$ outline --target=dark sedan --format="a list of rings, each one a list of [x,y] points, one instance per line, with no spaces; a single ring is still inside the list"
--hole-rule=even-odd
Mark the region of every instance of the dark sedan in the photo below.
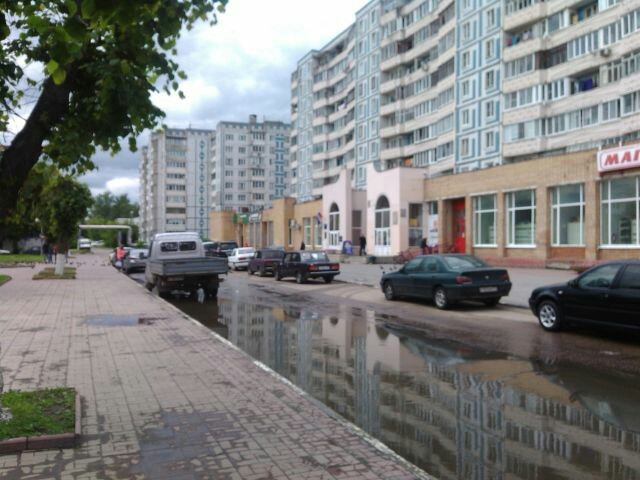
[[[331,283],[335,276],[339,274],[339,263],[331,262],[326,253],[321,251],[300,251],[286,253],[282,261],[277,267],[275,271],[275,279],[280,280],[285,277],[295,277],[298,284],[305,283],[308,279],[315,278],[322,278],[327,283]]]
[[[380,284],[387,300],[393,300],[399,297],[411,297],[425,299],[432,299],[437,308],[445,309],[457,302],[468,300],[482,301],[488,306],[493,306],[497,304],[502,296],[507,296],[512,288],[507,270],[500,268],[492,268],[481,260],[471,255],[449,254],[442,255],[428,255],[415,257],[398,271],[383,275]]]
[[[148,249],[138,249],[134,248],[127,251],[124,259],[123,264],[122,270],[127,274],[135,272],[144,272],[148,255]]]
[[[640,261],[630,260],[606,263],[593,267],[574,279],[566,283],[542,287],[533,290],[529,302],[530,308],[538,318],[541,326],[548,331],[558,331],[568,322],[599,324],[620,327],[640,328]]]
[[[260,276],[264,276],[268,273],[274,273],[276,268],[282,261],[286,253],[282,250],[263,249],[258,251],[254,257],[250,261],[247,268],[248,274],[252,275],[256,272],[258,272]]]

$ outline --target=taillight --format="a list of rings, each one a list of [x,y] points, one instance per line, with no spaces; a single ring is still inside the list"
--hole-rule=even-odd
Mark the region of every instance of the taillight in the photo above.
[[[461,284],[472,283],[472,278],[465,276],[457,276],[455,280],[457,282],[455,283]]]
[[[510,278],[508,272],[504,272],[500,277],[501,280],[506,282],[510,281]]]
[[[309,266],[309,270],[312,271],[318,270],[316,269],[319,267],[316,267],[318,266],[313,264]]]
[[[335,270],[339,270],[339,264],[331,264],[331,269]]]

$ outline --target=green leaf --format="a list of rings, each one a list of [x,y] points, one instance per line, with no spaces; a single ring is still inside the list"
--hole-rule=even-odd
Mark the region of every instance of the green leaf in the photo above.
[[[126,60],[122,60],[120,63],[120,67],[123,74],[127,75],[129,74],[131,69],[129,64]]]
[[[81,9],[82,17],[86,19],[90,18],[93,14],[95,11],[95,4],[94,0],[82,0]]]
[[[0,11],[0,40],[2,40],[8,37],[10,33],[10,29],[6,23],[6,19],[4,13]]]
[[[62,84],[65,80],[66,76],[66,71],[62,68],[58,68],[52,73],[52,77],[55,84],[58,85]]]
[[[47,64],[46,68],[47,72],[51,75],[59,68],[59,65],[55,60],[51,59]]]
[[[74,16],[77,12],[77,5],[75,1],[76,0],[65,0],[65,5],[67,9],[70,16]]]

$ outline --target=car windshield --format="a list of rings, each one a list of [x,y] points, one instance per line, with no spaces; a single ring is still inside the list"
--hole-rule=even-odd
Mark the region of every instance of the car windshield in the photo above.
[[[487,267],[487,264],[481,260],[475,257],[471,256],[444,256],[443,260],[448,268],[451,270],[458,271],[467,269]]]
[[[140,259],[148,258],[147,257],[147,251],[143,249],[135,249],[130,251],[129,256],[133,258]]]
[[[233,250],[231,249],[237,248],[237,244],[234,242],[224,242],[222,243],[221,243],[219,248],[223,250]]]
[[[238,255],[239,254],[251,254],[255,253],[255,250],[252,248],[241,248],[237,250]]]
[[[322,261],[327,262],[330,260],[325,252],[302,252],[301,255],[301,259],[303,262],[307,262]]]
[[[264,251],[261,253],[262,257],[262,258],[269,259],[280,259],[284,257],[284,252],[280,251]]]

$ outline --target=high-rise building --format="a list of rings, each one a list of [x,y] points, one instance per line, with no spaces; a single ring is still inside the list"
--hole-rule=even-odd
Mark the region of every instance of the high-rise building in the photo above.
[[[268,121],[258,122],[256,115],[251,115],[248,123],[223,121],[217,124],[215,136],[210,148],[211,162],[211,189],[210,204],[212,210],[258,211],[271,204],[274,199],[281,198],[288,195],[290,125],[277,121]]]
[[[209,229],[210,171],[210,159],[209,154],[214,136],[213,130],[187,129],[171,129],[151,134],[149,145],[143,148],[139,167],[140,177],[140,213],[141,237],[147,241],[156,233],[180,231],[195,231],[200,233],[202,237],[207,237]]]

